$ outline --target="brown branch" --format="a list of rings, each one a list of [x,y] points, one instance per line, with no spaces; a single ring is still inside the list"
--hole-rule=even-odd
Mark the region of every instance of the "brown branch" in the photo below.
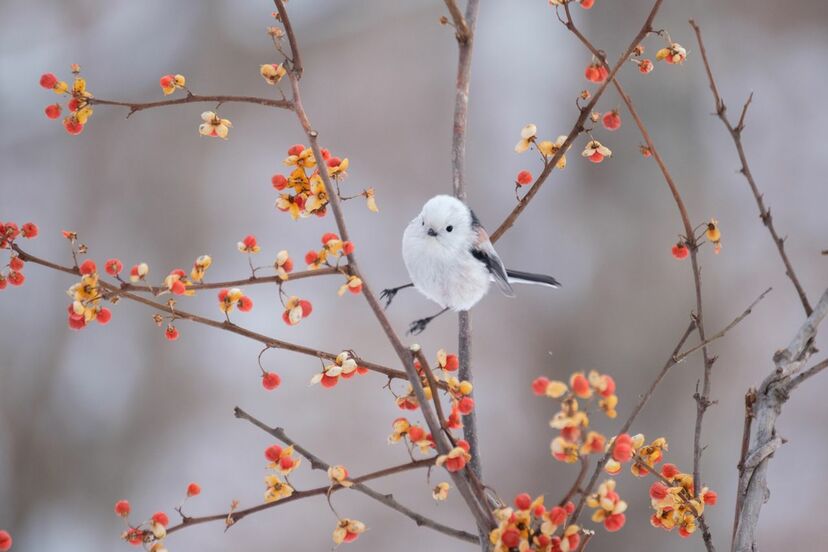
[[[676,365],[675,358],[695,328],[695,320],[691,320],[691,322],[683,333],[667,361],[662,367],[660,371],[647,390],[617,433],[622,434],[628,432],[633,423],[656,389],[671,368]],[[585,488],[573,514],[571,523],[576,523],[586,503],[586,498],[593,490],[599,478],[604,467],[611,456],[611,450],[607,450],[597,464]]]
[[[471,40],[473,35],[474,23],[467,24],[467,18],[464,17],[455,0],[445,0],[445,3],[449,11],[455,26],[457,40],[461,45]],[[469,7],[472,3],[477,4],[479,0],[470,0]],[[468,7],[467,9],[467,16],[468,14]]]
[[[804,369],[805,364],[814,351],[813,342],[819,325],[828,313],[828,290],[826,290],[807,319],[798,330],[786,349],[777,352],[774,356],[775,369],[767,376],[758,389],[753,407],[755,430],[740,473],[737,494],[740,508],[737,512],[732,550],[740,552],[751,552],[758,549],[756,530],[761,510],[769,495],[767,476],[769,461],[773,454],[785,441],[777,434],[776,424],[784,405],[789,399],[794,389],[804,381],[828,367],[828,360],[823,361],[809,369]]]
[[[747,457],[749,450],[752,423],[755,416],[754,407],[756,400],[756,389],[750,388],[745,396],[745,412],[742,441],[740,453],[740,459],[737,467],[740,478],[743,474]],[[739,492],[736,498],[734,511],[735,513],[733,525],[731,547],[736,538],[736,528],[738,521],[744,496]]]
[[[702,344],[703,359],[704,363],[701,394],[697,391],[694,395],[697,406],[697,412],[694,433],[693,475],[698,487],[701,483],[701,458],[703,450],[701,443],[702,423],[706,411],[713,403],[710,399],[712,368],[716,358],[710,356],[707,349],[703,313],[701,282],[701,272],[698,260],[698,247],[692,223],[682,197],[663,159],[654,144],[630,97],[612,72],[607,79],[612,82],[635,122],[648,148],[660,169],[678,210],[684,228],[685,238],[690,254],[696,301],[696,329]],[[605,55],[592,44],[574,25],[568,5],[563,4],[567,18],[564,24],[609,70]],[[715,550],[710,533],[702,519],[703,538],[708,552]]]
[[[705,341],[686,350],[676,356],[676,362],[680,362],[696,351],[717,340],[723,337],[734,327],[738,324],[751,313],[753,308],[772,290],[772,288],[768,288],[744,311],[727,325],[726,327]]]
[[[748,108],[752,100],[752,93],[744,104],[737,124],[734,127],[726,113],[726,107],[715,82],[702,38],[700,28],[693,19],[689,21],[696,35],[702,59],[714,99],[717,115],[729,132],[736,148],[741,165],[740,171],[744,176],[755,199],[759,212],[760,218],[770,234],[786,270],[786,274],[794,286],[807,317],[812,313],[812,308],[805,292],[795,272],[784,248],[784,239],[780,237],[775,228],[770,210],[765,205],[763,195],[759,190],[749,166],[742,142],[742,133]]]
[[[361,272],[353,253],[347,256],[350,268],[363,282],[362,292],[375,316],[403,365],[420,404],[423,415],[432,432],[439,452],[446,454],[450,449],[450,444],[445,436],[441,434],[440,428],[430,404],[426,401],[421,383],[414,367],[412,354],[402,343],[380,305],[367,280]],[[450,473],[455,485],[475,518],[480,529],[487,531],[495,527],[494,518],[485,506],[486,498],[472,488],[467,471]],[[318,143],[318,133],[313,127],[304,109],[301,97],[298,72],[291,70],[288,74],[292,89],[294,110],[301,125],[309,140],[315,159],[322,161],[321,149]],[[340,236],[344,241],[350,239],[338,194],[329,194],[329,200]],[[275,0],[291,46],[291,53],[294,59],[298,59],[298,45],[282,0]],[[335,189],[327,170],[323,167],[319,174],[328,190]]]
[[[627,60],[635,48],[645,36],[653,30],[652,24],[663,0],[656,0],[639,32],[621,56],[615,66],[610,70],[609,77],[594,93],[590,102],[583,107],[577,120],[560,150],[551,157],[542,171],[529,190],[491,236],[491,242],[496,242],[515,222],[541,188],[549,175],[574,141],[584,129],[584,124],[611,81]]]
[[[154,108],[192,103],[207,102],[213,102],[218,104],[227,103],[249,103],[288,110],[292,109],[292,105],[290,101],[286,100],[278,100],[249,96],[215,95],[208,96],[202,95],[196,95],[188,92],[185,97],[144,103],[107,100],[99,98],[89,98],[88,103],[92,105],[104,105],[124,107],[130,108],[127,118],[136,112]]]
[[[579,459],[581,466],[574,482],[570,489],[559,502],[558,505],[562,507],[577,494],[582,493],[581,485],[585,477],[589,467],[589,459],[585,456],[580,456]]]
[[[341,270],[348,274],[348,266],[338,267],[323,267],[318,269],[302,271],[294,273],[290,273],[288,280],[282,280],[279,275],[257,277],[259,276],[252,276],[248,278],[219,282],[209,282],[193,283],[187,286],[187,290],[194,290],[194,291],[248,286],[269,283],[285,284],[299,280],[319,276],[341,274]],[[147,285],[139,285],[125,282],[121,284],[120,289],[126,291],[151,293],[156,296],[160,293],[166,290],[163,286],[159,287],[154,287]]]
[[[467,532],[449,527],[410,509],[401,504],[390,494],[381,494],[363,483],[369,479],[364,476],[350,479],[353,484],[351,488],[366,495],[414,520],[417,525],[427,527],[444,534],[472,543],[478,544],[478,537]],[[270,427],[238,407],[233,411],[237,418],[246,420],[287,445],[293,446],[295,450],[309,461],[313,469],[327,471],[330,465],[314,454],[287,436],[283,428],[274,428]],[[404,465],[406,470],[415,467],[434,466],[434,457],[421,460],[413,461]],[[404,471],[400,466],[395,466],[369,474],[374,478],[390,475]],[[338,485],[333,487],[332,492],[344,488]]]
[[[114,295],[140,303],[162,312],[172,315],[177,319],[183,319],[240,335],[261,343],[271,348],[282,349],[322,359],[334,360],[338,354],[323,351],[281,340],[255,332],[226,321],[220,321],[204,317],[181,310],[177,307],[173,308],[166,304],[156,302],[141,296],[129,292],[125,292],[118,286],[99,280],[99,285]],[[81,275],[77,269],[57,264],[34,256],[21,249],[17,244],[12,244],[13,248],[23,261],[41,265],[51,269],[77,276]],[[372,371],[380,373],[392,379],[408,379],[407,373],[358,358],[359,365]]]

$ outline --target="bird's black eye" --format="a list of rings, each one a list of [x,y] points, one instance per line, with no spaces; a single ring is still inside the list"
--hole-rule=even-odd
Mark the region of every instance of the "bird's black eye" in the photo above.
[[[452,232],[453,228],[452,224],[451,226],[450,224],[449,227],[448,225],[446,229],[447,231],[448,232]]]

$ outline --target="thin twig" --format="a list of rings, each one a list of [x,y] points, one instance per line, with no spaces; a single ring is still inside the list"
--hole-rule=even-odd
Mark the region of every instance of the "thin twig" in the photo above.
[[[477,544],[479,540],[477,536],[464,531],[447,526],[412,510],[399,503],[391,494],[381,494],[363,483],[368,480],[364,477],[348,478],[354,484],[351,488],[366,495],[414,520],[417,525],[428,527],[436,531],[472,543]],[[246,420],[289,446],[293,446],[296,451],[310,462],[313,469],[327,471],[330,465],[307,449],[288,437],[283,428],[270,427],[237,406],[233,412],[237,418]],[[404,464],[406,470],[414,467],[433,466],[435,461],[433,457]],[[399,465],[369,474],[374,478],[390,475],[403,471]],[[338,485],[333,487],[332,492],[345,488]]]
[[[467,24],[467,20],[463,15],[455,0],[445,0],[445,3],[452,17],[456,31],[456,36],[459,43],[463,44],[471,39],[473,31],[473,22],[471,25]],[[476,3],[476,0],[471,0]],[[472,28],[470,31],[470,25]]]
[[[197,95],[189,93],[184,97],[173,99],[142,103],[138,102],[115,101],[98,98],[89,98],[88,103],[92,105],[104,105],[124,107],[129,108],[128,117],[137,112],[154,108],[193,103],[201,103],[205,102],[218,104],[229,103],[249,103],[288,110],[292,109],[292,105],[290,101],[286,100],[278,100],[248,96],[220,95]]]
[[[584,124],[611,81],[644,37],[653,30],[652,23],[663,1],[664,0],[656,0],[640,30],[609,73],[609,78],[593,93],[591,101],[583,107],[577,120],[562,146],[549,160],[543,170],[527,192],[491,236],[491,242],[496,242],[515,222],[541,188],[549,175],[580,133],[584,131]]]
[[[363,282],[362,293],[404,367],[409,380],[421,405],[421,410],[433,434],[438,450],[444,455],[450,450],[448,440],[442,435],[431,405],[426,401],[419,377],[413,365],[413,358],[409,349],[405,347],[391,325],[381,305],[372,291],[369,283],[360,270],[355,255],[352,253],[347,256],[350,268]],[[475,518],[480,529],[490,530],[496,525],[491,513],[484,507],[487,498],[476,494],[465,471],[450,473],[455,485]],[[299,83],[300,72],[292,70],[287,73],[291,84],[294,110],[300,123],[308,138],[315,158],[319,160],[323,159],[318,141],[318,133],[313,127],[303,107]],[[340,236],[345,242],[350,240],[338,194],[329,194],[329,200]],[[274,0],[276,4],[290,44],[292,57],[298,60],[298,45],[282,0]],[[334,190],[328,171],[323,168],[319,173],[327,189]]]
[[[162,312],[172,315],[177,319],[183,319],[240,335],[274,348],[286,350],[322,359],[335,360],[337,354],[319,350],[270,337],[224,321],[219,321],[193,314],[176,307],[174,309],[167,304],[156,302],[139,295],[122,291],[120,287],[99,279],[99,285],[104,289],[123,298],[140,303]],[[51,269],[77,276],[81,275],[78,270],[70,267],[60,265],[34,256],[21,249],[17,244],[12,244],[13,248],[23,261],[41,265]],[[393,379],[409,379],[405,372],[364,360],[360,358],[359,365],[368,369],[385,375]]]
[[[696,35],[702,59],[714,99],[717,115],[729,132],[736,148],[741,165],[740,171],[744,176],[750,188],[758,207],[760,218],[770,234],[785,267],[786,274],[794,286],[807,317],[812,313],[812,308],[805,292],[796,274],[784,248],[784,238],[781,238],[775,228],[770,210],[765,205],[763,195],[759,190],[749,166],[742,142],[742,133],[748,108],[752,100],[752,92],[743,106],[738,122],[734,128],[726,112],[726,107],[717,87],[707,55],[700,28],[693,19],[689,21]]]

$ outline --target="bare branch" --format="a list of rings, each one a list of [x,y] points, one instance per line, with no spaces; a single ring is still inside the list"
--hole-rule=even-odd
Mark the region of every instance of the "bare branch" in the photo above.
[[[741,139],[746,114],[753,97],[752,92],[742,109],[737,125],[734,127],[727,116],[725,104],[718,91],[702,38],[700,28],[694,20],[690,20],[690,24],[695,32],[704,65],[716,107],[716,113],[730,134],[736,148],[741,165],[740,171],[745,177],[755,199],[759,212],[760,218],[770,234],[785,267],[786,274],[794,286],[807,317],[811,314],[812,308],[805,292],[791,264],[784,247],[784,239],[779,236],[774,225],[770,210],[765,205],[762,193],[760,192],[750,169]]]
[[[178,308],[173,308],[166,304],[156,302],[141,296],[128,292],[124,292],[120,287],[101,280],[98,284],[104,289],[120,297],[140,303],[162,312],[172,315],[177,319],[187,320],[240,335],[274,348],[286,350],[322,359],[334,360],[338,354],[323,351],[281,340],[255,332],[226,321],[219,321],[193,314]],[[81,275],[77,269],[64,266],[36,257],[22,250],[18,245],[14,244],[13,248],[24,261],[33,263],[76,276]],[[359,365],[394,379],[409,379],[405,372],[364,360],[359,358]]]
[[[363,483],[369,479],[364,476],[350,479],[354,483],[351,488],[366,495],[415,521],[418,526],[425,526],[439,532],[468,542],[477,544],[479,540],[477,536],[464,531],[449,527],[414,511],[399,503],[392,495],[379,493]],[[327,471],[330,465],[314,454],[287,436],[283,428],[271,428],[237,406],[233,412],[237,418],[246,420],[289,446],[293,446],[296,451],[310,462],[313,469]],[[368,474],[374,478],[401,472],[400,465]],[[415,461],[402,466],[434,466],[434,457]],[[334,486],[332,491],[341,490],[342,486]],[[412,469],[408,467],[404,469]]]
[[[762,383],[757,392],[753,407],[755,432],[753,436],[740,473],[736,502],[742,506],[737,510],[732,550],[740,552],[751,552],[757,549],[757,536],[756,531],[762,507],[768,498],[767,475],[768,465],[773,452],[785,441],[777,434],[776,423],[784,405],[788,401],[793,390],[804,381],[828,367],[828,359],[804,371],[804,365],[815,350],[812,345],[819,325],[828,313],[828,290],[826,290],[808,318],[798,330],[786,349],[774,354],[775,369]]]
[[[137,112],[154,108],[193,103],[202,103],[206,102],[219,104],[228,103],[249,103],[282,109],[292,110],[292,106],[291,102],[287,100],[277,100],[265,98],[247,96],[217,95],[207,96],[188,93],[185,97],[144,103],[107,100],[99,98],[89,98],[87,102],[91,105],[104,105],[124,107],[129,108],[128,117]]]
[[[445,0],[445,3],[449,11],[455,26],[457,40],[461,45],[469,41],[472,36],[472,32],[467,24],[466,18],[464,17],[455,0]],[[470,5],[473,1],[476,5],[477,0],[471,0]]]

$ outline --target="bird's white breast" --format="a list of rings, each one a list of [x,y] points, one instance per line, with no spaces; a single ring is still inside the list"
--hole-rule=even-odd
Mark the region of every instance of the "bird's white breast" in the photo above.
[[[481,262],[473,257],[468,249],[453,251],[443,246],[437,239],[423,234],[420,230],[420,223],[412,223],[407,227],[403,237],[403,258],[414,285],[423,295],[442,306],[457,311],[468,310],[484,296],[490,283],[489,273]]]

